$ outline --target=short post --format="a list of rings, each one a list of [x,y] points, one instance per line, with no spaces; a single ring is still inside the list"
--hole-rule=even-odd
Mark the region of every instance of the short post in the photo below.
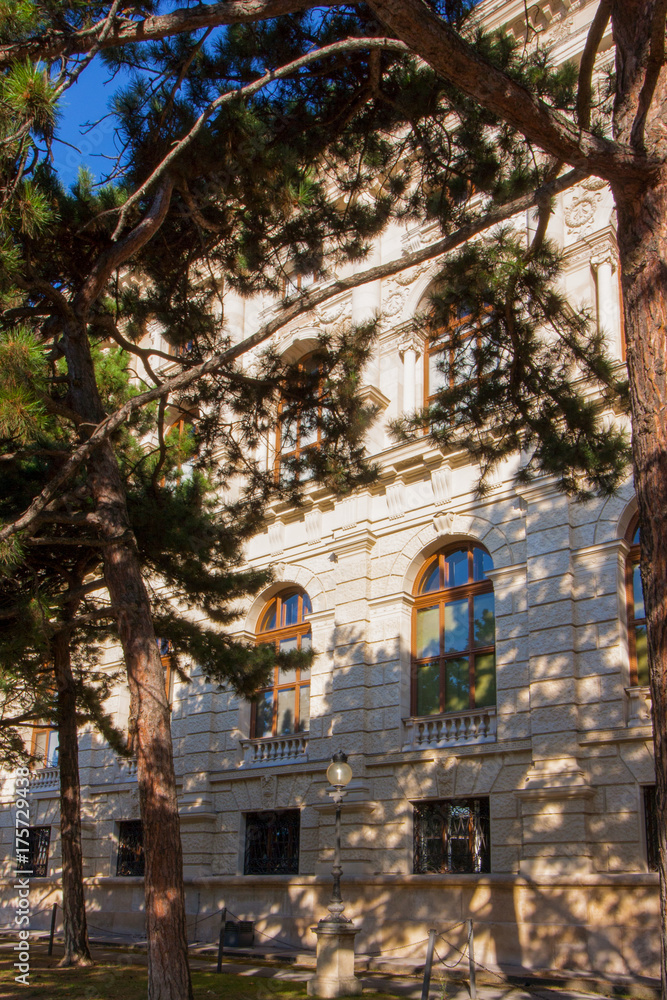
[[[49,942],[47,955],[51,956],[53,952],[54,937],[55,931],[57,914],[57,910],[58,904],[54,902],[52,909]]]
[[[222,969],[222,962],[224,947],[224,939],[226,919],[226,907],[223,907],[221,913],[221,922],[219,936],[217,960],[217,973],[221,973]]]
[[[476,986],[476,976],[474,958],[473,919],[466,920],[468,932],[468,947],[469,969],[470,996],[472,1000],[476,1000],[477,995]]]
[[[436,933],[436,929],[430,929],[424,970],[424,974],[422,987],[421,1000],[428,1000],[430,988],[431,973]]]

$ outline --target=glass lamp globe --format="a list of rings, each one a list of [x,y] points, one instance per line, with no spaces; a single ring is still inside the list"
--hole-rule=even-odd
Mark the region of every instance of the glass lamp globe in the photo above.
[[[353,773],[345,755],[341,753],[336,753],[326,772],[329,783],[334,786],[346,786],[351,780]]]

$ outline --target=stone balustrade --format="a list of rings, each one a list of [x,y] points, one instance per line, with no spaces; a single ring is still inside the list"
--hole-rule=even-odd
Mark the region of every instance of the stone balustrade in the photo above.
[[[137,761],[136,757],[130,758],[125,758],[118,756],[116,758],[116,774],[117,780],[131,780],[137,778]]]
[[[491,743],[496,741],[496,707],[489,707],[438,716],[403,719],[406,735],[403,750],[475,744]]]
[[[56,764],[55,766],[45,767],[34,770],[31,774],[30,779],[30,787],[31,791],[51,790],[58,790],[60,785],[59,772],[59,768]]]
[[[281,764],[297,760],[307,759],[308,733],[278,736],[256,739],[240,740],[244,755],[244,764],[249,765]]]

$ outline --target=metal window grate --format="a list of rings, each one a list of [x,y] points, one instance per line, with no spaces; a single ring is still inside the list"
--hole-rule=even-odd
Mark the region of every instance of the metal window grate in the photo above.
[[[121,876],[143,876],[145,872],[145,863],[143,845],[142,823],[139,819],[132,821],[121,821],[119,825],[117,866],[116,875]]]
[[[490,871],[490,859],[489,802],[488,798],[475,799],[443,800],[414,805],[414,870],[415,874],[438,873],[484,873]]]
[[[46,877],[48,873],[48,862],[51,828],[47,827],[30,827],[28,843],[28,862],[17,865],[17,871],[23,871],[30,872],[33,877]]]
[[[647,866],[649,871],[658,871],[658,826],[656,806],[656,789],[654,785],[644,787],[643,792],[645,823],[647,858]]]
[[[286,810],[277,812],[249,813],[246,818],[244,874],[298,874],[299,860],[300,810]]]

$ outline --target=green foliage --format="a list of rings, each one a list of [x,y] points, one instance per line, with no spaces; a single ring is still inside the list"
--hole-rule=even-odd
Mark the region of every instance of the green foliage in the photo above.
[[[583,501],[595,493],[612,494],[625,477],[630,457],[629,435],[610,420],[613,411],[627,411],[627,388],[623,375],[606,354],[603,330],[598,330],[585,310],[576,311],[553,287],[562,266],[558,251],[545,241],[527,251],[523,237],[508,226],[466,246],[447,260],[439,275],[430,315],[424,322],[432,344],[442,349],[436,355],[445,386],[428,408],[396,426],[398,434],[415,433],[429,426],[432,441],[446,450],[463,449],[479,461],[481,470],[480,491],[485,491],[489,475],[499,461],[522,455],[515,476],[522,484],[543,473],[556,476],[562,488]]]

